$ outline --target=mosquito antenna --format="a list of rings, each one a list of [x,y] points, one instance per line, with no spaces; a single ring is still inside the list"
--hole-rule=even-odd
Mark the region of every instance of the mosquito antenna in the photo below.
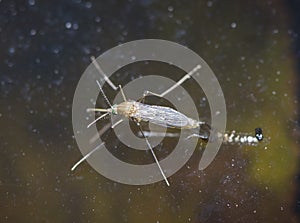
[[[99,87],[101,93],[109,106],[112,107],[112,106],[104,92],[98,80],[96,80],[97,84]]]
[[[151,145],[148,140],[145,136],[145,135],[139,123],[135,123],[139,126],[140,131],[143,136],[143,137],[145,140],[147,145],[150,150],[155,161],[164,179],[168,187],[169,185],[170,187],[170,183],[169,183],[167,178],[164,173],[160,165],[155,153],[154,152],[151,146]]]
[[[99,120],[103,118],[109,114],[108,112],[104,114],[99,117],[93,121],[89,124],[87,125],[87,129],[88,128],[98,121]]]

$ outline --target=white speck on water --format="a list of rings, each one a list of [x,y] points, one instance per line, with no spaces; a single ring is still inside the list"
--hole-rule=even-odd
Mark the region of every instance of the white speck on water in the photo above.
[[[35,0],[28,0],[28,4],[31,6],[34,6],[35,4]]]
[[[233,29],[237,27],[237,23],[233,22],[231,24],[231,28],[233,28]]]
[[[169,12],[173,12],[174,8],[171,6],[169,6],[168,9]]]
[[[241,56],[240,60],[241,59],[243,62],[245,60],[245,56]]]
[[[212,7],[213,6],[213,2],[212,1],[208,1],[207,3],[207,7]]]
[[[136,60],[136,57],[135,56],[131,56],[131,60]]]
[[[96,101],[94,99],[90,99],[90,101],[95,107]]]
[[[173,18],[173,13],[168,13],[168,17],[171,18]]]
[[[15,52],[15,48],[14,47],[10,47],[8,50],[9,54],[14,54]]]
[[[101,27],[97,27],[96,30],[97,33],[99,33],[103,30],[102,29]]]
[[[101,21],[101,17],[97,16],[95,18],[95,22],[99,23]]]
[[[32,36],[36,35],[37,31],[35,29],[31,29],[30,32],[31,37]]]
[[[257,211],[255,210],[253,210],[253,212],[255,215]]]
[[[73,27],[74,30],[78,30],[79,28],[79,27],[78,23],[74,23],[72,27]]]
[[[70,29],[72,27],[72,23],[70,22],[66,22],[65,24],[65,28]]]
[[[92,7],[92,3],[90,2],[86,2],[85,5],[85,7],[89,9],[90,8]]]
[[[276,91],[272,91],[272,94],[275,95],[276,95]]]

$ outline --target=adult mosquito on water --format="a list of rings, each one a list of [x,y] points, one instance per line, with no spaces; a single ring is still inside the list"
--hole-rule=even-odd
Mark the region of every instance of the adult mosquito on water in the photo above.
[[[141,122],[147,122],[170,128],[183,129],[212,129],[207,123],[195,120],[186,116],[186,115],[172,108],[165,106],[151,105],[143,103],[144,98],[149,95],[153,95],[162,98],[184,82],[184,81],[188,79],[202,67],[198,65],[172,86],[161,94],[153,93],[155,92],[145,91],[141,100],[138,101],[128,100],[121,86],[116,87],[104,73],[93,57],[92,56],[92,61],[96,68],[103,76],[106,81],[114,90],[119,89],[122,95],[123,103],[112,105],[105,94],[98,80],[96,82],[105,100],[109,106],[109,108],[88,108],[86,112],[99,112],[103,114],[97,118],[86,127],[88,128],[103,118],[109,115],[120,115],[134,121],[138,127],[141,135],[145,140],[146,144],[152,155],[158,167],[158,168],[166,183],[169,187],[170,184],[150,143],[147,137],[156,134],[154,133],[144,131],[141,126]],[[245,144],[249,144],[251,145],[256,144],[263,139],[262,128],[256,128],[254,136],[243,134],[238,134],[234,131],[227,133],[217,133],[215,137],[222,138],[223,142]],[[74,165],[71,169],[72,171],[85,160],[104,145],[104,142],[103,142],[87,154]],[[192,137],[196,137],[201,139],[207,141],[209,134],[198,134],[194,133],[187,137],[187,140]],[[114,128],[122,122],[122,119],[109,127]]]

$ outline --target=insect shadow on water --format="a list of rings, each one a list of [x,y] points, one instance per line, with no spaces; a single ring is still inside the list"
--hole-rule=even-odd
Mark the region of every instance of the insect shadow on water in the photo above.
[[[182,113],[170,107],[145,104],[144,100],[146,96],[151,95],[162,98],[184,82],[201,69],[201,65],[198,65],[172,86],[161,94],[159,94],[149,91],[145,91],[142,98],[138,101],[128,100],[125,95],[121,86],[119,85],[120,92],[124,101],[119,104],[112,105],[105,94],[98,80],[96,82],[104,99],[109,106],[109,108],[88,108],[86,112],[97,112],[104,113],[86,126],[88,128],[100,120],[109,115],[120,115],[133,121],[139,129],[140,136],[145,139],[146,144],[152,155],[158,168],[166,183],[169,187],[170,184],[147,137],[161,136],[160,133],[147,132],[142,129],[141,123],[146,122],[169,128],[173,128],[183,130],[188,130],[199,129],[198,133],[194,133],[185,138],[188,140],[189,138],[196,137],[202,140],[208,141],[210,134],[214,135],[210,139],[222,138],[224,142],[246,144],[252,145],[257,143],[263,139],[262,128],[256,128],[254,136],[242,134],[243,135],[238,134],[234,131],[227,133],[221,133],[213,130],[210,125],[204,122],[198,121],[188,117]],[[97,150],[101,148],[104,144],[103,142],[87,154],[74,165],[71,169],[72,171]],[[103,72],[93,57],[92,59],[93,63],[99,72],[113,89],[116,90],[116,87]],[[103,134],[107,129],[112,128],[112,129],[123,122],[123,118],[117,122],[105,127],[105,131],[100,130]],[[163,136],[169,137],[164,132]],[[170,135],[170,137],[177,136],[176,135]]]

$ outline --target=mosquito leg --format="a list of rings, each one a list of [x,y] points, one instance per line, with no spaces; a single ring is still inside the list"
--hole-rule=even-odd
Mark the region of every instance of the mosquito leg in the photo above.
[[[144,103],[145,99],[146,96],[151,95],[159,97],[164,97],[160,94],[158,94],[147,90],[145,91],[144,92],[142,98],[141,98],[137,101],[140,102]]]
[[[102,115],[93,121],[89,124],[87,125],[87,129],[88,128],[98,121],[99,120],[103,118],[109,114],[110,113],[106,113]]]
[[[114,128],[124,121],[125,120],[121,119],[115,123],[111,126],[112,130]]]
[[[156,163],[165,181],[167,185],[167,186],[171,186],[170,185],[167,178],[164,173],[155,154],[150,143],[147,138],[146,138],[142,129],[141,128],[140,124],[138,123],[136,123],[139,127],[142,134],[147,144],[148,148],[149,148]]]
[[[123,122],[123,119],[121,119],[112,125],[112,123],[109,123],[107,124],[96,133],[89,141],[90,144],[93,144],[99,137],[100,136],[110,128],[114,129],[112,128],[114,128]]]
[[[210,138],[206,135],[202,134],[193,134],[189,135],[187,138],[186,136],[186,140],[194,137],[199,138],[203,140],[207,140]]]
[[[100,131],[96,134],[89,140],[90,144],[92,144],[105,132],[110,128],[114,128],[115,127],[121,123],[122,123],[123,119],[121,119],[113,125],[111,124],[113,123],[109,123],[99,130]],[[102,143],[87,154],[74,165],[71,170],[73,171],[79,165],[84,161],[91,155],[96,151],[103,145],[104,145],[104,142],[102,142]],[[97,120],[96,118],[96,120],[89,125],[89,126],[96,122]],[[98,118],[103,118],[101,117],[107,114],[107,113],[100,117]]]
[[[91,151],[88,153],[82,158],[77,162],[76,162],[72,168],[71,167],[71,171],[74,171],[77,167],[78,166],[84,161],[91,155],[96,151],[102,147],[103,144],[104,146],[104,142],[101,143],[101,144],[96,147]]]
[[[125,96],[124,92],[121,85],[119,85],[120,90],[124,101],[126,102],[127,100]]]
[[[91,56],[92,63],[93,63],[95,67],[103,77],[106,82],[116,91],[118,89],[113,83],[107,76],[103,71],[97,62],[94,56]]]
[[[201,65],[198,65],[194,68],[188,73],[172,86],[168,89],[167,90],[160,94],[155,93],[150,91],[145,91],[143,95],[143,99],[144,98],[149,95],[153,95],[159,97],[163,97],[167,94],[169,93],[177,87],[179,86],[188,79],[190,79],[192,75],[198,71],[200,68],[201,70]]]

